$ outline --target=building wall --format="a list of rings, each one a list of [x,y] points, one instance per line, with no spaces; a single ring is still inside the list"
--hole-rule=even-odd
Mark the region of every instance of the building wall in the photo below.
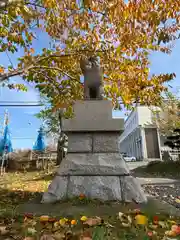
[[[127,155],[131,156],[135,156],[136,158],[141,159],[143,158],[142,143],[141,127],[137,127],[121,142],[119,147],[120,151],[120,152],[124,152],[128,154]]]
[[[128,154],[130,156],[134,156],[138,159],[147,159],[149,154],[150,159],[152,157],[156,159],[162,158],[161,157],[161,155],[159,151],[160,143],[159,135],[157,130],[153,124],[153,116],[152,109],[155,110],[160,110],[155,107],[139,106],[130,114],[125,122],[124,132],[122,134],[119,139],[119,148],[120,152],[124,152]],[[154,155],[149,153],[151,152],[155,152]],[[148,135],[147,137],[147,133],[148,131]],[[150,129],[148,130],[145,129]]]
[[[134,111],[134,113],[133,111],[125,122],[124,125],[124,130],[120,137],[120,142],[122,142],[132,131],[138,127],[138,115],[136,111]]]

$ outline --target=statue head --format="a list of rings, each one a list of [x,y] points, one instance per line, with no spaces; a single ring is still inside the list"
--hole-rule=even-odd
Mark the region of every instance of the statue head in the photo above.
[[[92,56],[88,59],[92,66],[92,67],[95,66],[99,67],[100,65],[98,61],[98,57],[94,56]]]

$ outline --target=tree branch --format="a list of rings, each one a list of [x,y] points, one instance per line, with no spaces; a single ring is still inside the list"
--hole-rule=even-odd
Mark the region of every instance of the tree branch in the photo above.
[[[42,66],[36,67],[36,66],[42,62],[48,60],[46,59],[55,58],[63,58],[75,56],[87,53],[92,53],[95,51],[84,50],[81,50],[67,54],[54,54],[47,56],[38,58],[36,61],[27,67],[25,68],[17,69],[13,71],[8,72],[3,74],[0,74],[0,83],[7,80],[8,79],[16,76],[21,75],[30,70],[33,68],[42,68]],[[63,69],[58,68],[54,68],[54,70],[57,70],[61,72],[65,75],[72,79],[77,81],[81,84],[77,79],[71,76],[67,73],[62,70]],[[96,53],[102,52],[106,52],[111,50],[109,49],[105,50],[97,50]],[[52,68],[44,66],[44,68],[48,69],[53,69],[53,66]]]
[[[6,10],[6,8],[10,6],[15,5],[17,6],[18,3],[22,3],[22,0],[0,0],[0,10]]]
[[[30,5],[36,7],[42,8],[45,9],[45,7],[36,3],[32,2],[33,3],[29,2],[25,2],[26,5]]]
[[[68,77],[73,80],[75,80],[79,82],[78,80],[67,73],[65,72],[60,68],[54,67],[40,66],[34,66],[33,69],[42,69],[51,70],[55,70],[60,72]]]
[[[19,69],[15,70],[15,71],[2,74],[0,74],[0,83],[7,80],[11,77],[19,76],[20,75],[24,73],[25,71],[25,69]]]
[[[42,66],[37,67],[36,65],[42,61],[46,60],[50,57],[59,57],[61,56],[52,55],[51,56],[45,57],[40,59],[33,64],[32,64],[29,66],[25,68],[17,69],[13,71],[8,72],[3,74],[0,74],[0,83],[9,79],[9,78],[24,74],[26,72],[34,68],[42,68]],[[76,80],[74,79],[76,78],[74,78],[68,74],[64,72],[64,74],[72,79]],[[44,66],[43,68],[49,69],[53,70],[53,68]],[[59,71],[61,72],[63,71],[59,68],[54,68],[54,69]]]

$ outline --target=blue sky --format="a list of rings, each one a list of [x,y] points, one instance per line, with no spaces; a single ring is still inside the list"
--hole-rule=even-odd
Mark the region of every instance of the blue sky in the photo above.
[[[32,148],[33,143],[36,139],[37,135],[37,131],[40,125],[41,125],[41,121],[34,117],[34,114],[40,111],[41,107],[8,107],[8,111],[10,116],[10,127],[12,138],[13,148]],[[180,65],[179,67],[180,57],[179,55],[180,51],[180,41],[176,43],[176,44],[171,55],[167,55],[160,53],[152,54],[151,59],[152,63],[150,68],[151,72],[157,74],[161,73],[165,73],[176,72],[176,79],[170,83],[174,89],[180,88]],[[32,86],[28,85],[28,92],[18,92],[14,90],[10,90],[5,88],[0,88],[0,101],[12,101],[16,102],[19,101],[39,101],[39,95],[37,91]],[[37,39],[34,43],[34,48],[37,51],[44,47],[48,47],[49,42],[47,36],[43,33],[39,31],[37,34]],[[1,52],[0,57],[0,65],[8,66],[9,62],[7,55]],[[14,55],[8,55],[15,66],[17,57],[19,57],[23,54],[20,49],[19,52]],[[4,107],[0,107],[0,132],[3,126],[3,120],[5,109]],[[121,112],[117,111],[112,113],[114,117],[124,117],[125,110]],[[22,78],[16,77],[11,80],[14,82],[23,83]]]

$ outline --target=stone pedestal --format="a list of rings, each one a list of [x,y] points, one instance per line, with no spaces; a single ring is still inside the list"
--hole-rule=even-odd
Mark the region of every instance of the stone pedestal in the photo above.
[[[68,153],[113,153],[119,153],[118,145],[119,137],[123,130],[124,126],[124,119],[120,118],[112,119],[112,105],[110,101],[104,100],[99,101],[95,100],[90,100],[88,101],[77,101],[74,106],[74,117],[71,119],[65,119],[62,124],[63,131],[68,135],[68,142],[69,144]]]
[[[124,119],[121,118],[117,119],[118,118],[113,119],[112,116],[112,105],[111,101],[105,100],[98,101],[96,100],[89,100],[87,101],[77,101],[74,105],[74,117],[71,119],[65,119],[62,124],[63,131],[66,132],[118,132],[122,132],[124,128]]]
[[[92,199],[109,200],[118,200],[127,202],[134,201],[142,203],[142,202],[146,202],[146,198],[137,180],[130,175],[129,170],[125,162],[119,153],[118,148],[118,139],[124,127],[124,119],[112,119],[112,106],[110,101],[90,101],[79,101],[75,103],[74,108],[75,115],[73,119],[65,120],[63,122],[63,131],[68,135],[69,145],[68,153],[66,159],[63,159],[56,176],[48,188],[48,192],[43,194],[42,203],[49,203],[68,198],[78,196],[83,193],[87,197]]]

